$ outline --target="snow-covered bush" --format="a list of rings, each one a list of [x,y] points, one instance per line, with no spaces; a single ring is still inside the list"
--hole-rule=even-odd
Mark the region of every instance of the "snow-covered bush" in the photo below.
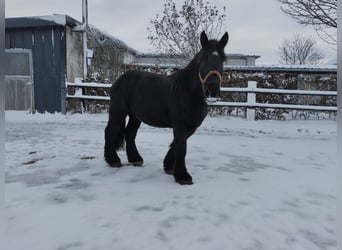
[[[337,87],[337,80],[336,73],[324,74],[315,72],[309,73],[305,73],[294,71],[284,71],[280,72],[274,71],[266,71],[261,72],[251,71],[247,72],[239,70],[225,70],[224,75],[224,81],[221,87],[247,87],[248,81],[256,81],[258,88],[299,90],[322,90],[336,91]],[[255,100],[259,103],[292,104],[328,106],[336,106],[336,97],[332,96],[307,96],[295,95],[273,94],[266,94],[258,93]],[[93,71],[86,80],[87,82],[112,83],[124,72],[130,70],[136,70],[145,71],[167,75],[179,69],[175,68],[146,67],[137,65],[130,65],[121,63],[118,67],[117,75],[110,77],[106,74],[100,71]],[[280,109],[260,108],[256,110],[256,119],[284,119],[289,116],[290,110]],[[209,115],[213,116],[224,115],[245,116],[245,108],[237,107],[227,107],[209,106]],[[221,101],[234,102],[247,102],[247,93],[239,93],[221,92]],[[95,112],[108,109],[108,102],[104,101],[87,101],[85,106],[86,110]],[[86,95],[109,96],[108,89],[100,88],[88,88]],[[297,118],[297,115],[292,115],[293,119]],[[337,116],[334,113],[333,117]],[[322,117],[318,114],[317,117]],[[330,113],[328,117],[331,117]],[[323,117],[327,117],[325,114]]]

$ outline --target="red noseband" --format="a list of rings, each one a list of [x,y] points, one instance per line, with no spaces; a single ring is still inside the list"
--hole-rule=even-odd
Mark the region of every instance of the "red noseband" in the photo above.
[[[223,81],[223,78],[221,74],[216,70],[211,70],[213,71],[209,71],[205,77],[204,80],[201,76],[200,72],[199,71],[199,75],[198,75],[201,82],[203,86],[204,86],[206,82],[211,75],[217,75],[219,78],[220,84],[219,82],[220,86]]]

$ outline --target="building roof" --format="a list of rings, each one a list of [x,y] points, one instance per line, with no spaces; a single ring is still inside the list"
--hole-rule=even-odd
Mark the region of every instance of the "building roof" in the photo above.
[[[89,40],[93,40],[102,45],[107,45],[107,46],[125,50],[130,52],[135,55],[137,52],[136,50],[130,47],[124,42],[118,38],[114,37],[107,33],[97,28],[92,25],[89,25],[87,31]]]
[[[55,15],[43,16],[19,17],[5,18],[5,25],[6,29],[25,28],[40,27],[63,26],[69,26],[73,28],[77,27],[82,23],[67,15],[57,14],[53,14]],[[137,51],[130,47],[125,43],[119,39],[112,36],[107,33],[100,30],[89,24],[88,28],[88,32],[89,38],[93,38],[101,44],[105,44],[111,46],[113,46],[117,48],[126,50],[136,55]]]
[[[237,58],[235,59],[250,57],[257,59],[261,57],[260,55],[250,55],[235,53],[229,53],[226,55],[230,58],[235,58],[233,59]]]
[[[247,71],[260,72],[266,71],[279,72],[300,72],[305,73],[305,72],[326,73],[336,73],[337,71],[337,65],[266,65],[244,66],[233,66],[229,65],[224,68],[227,69],[239,71],[244,71],[249,72]]]
[[[180,58],[180,59],[184,58],[184,56],[180,54],[178,55],[159,54],[157,53],[139,53],[138,52],[137,57],[144,58]],[[227,53],[229,54],[225,54],[230,58],[232,58],[236,59],[250,57],[254,58],[256,59],[261,57],[258,55],[249,55],[234,53]]]
[[[44,16],[21,17],[16,17],[6,18],[5,21],[5,29],[16,28],[40,27],[59,26],[69,26],[74,27],[81,24],[80,22],[73,18],[67,15],[55,14],[54,15]]]

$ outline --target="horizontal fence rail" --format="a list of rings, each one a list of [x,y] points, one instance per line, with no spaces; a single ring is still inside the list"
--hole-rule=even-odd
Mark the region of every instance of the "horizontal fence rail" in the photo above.
[[[283,109],[302,110],[325,111],[337,111],[337,106],[322,106],[310,105],[288,104],[262,103],[256,102],[256,93],[267,94],[280,94],[295,95],[318,96],[337,96],[337,91],[328,91],[306,90],[295,90],[279,89],[275,89],[257,88],[257,82],[253,81],[248,81],[248,86],[244,88],[228,87],[221,87],[221,92],[243,93],[247,93],[247,102],[233,102],[219,101],[212,103],[207,104],[212,106],[231,107],[242,107],[247,108],[247,120],[255,120],[255,108],[266,108]],[[105,96],[83,95],[83,89],[88,88],[101,88],[109,90],[111,88],[111,84],[97,83],[84,83],[77,79],[75,83],[66,83],[67,88],[72,87],[76,89],[73,95],[67,93],[67,99],[90,100],[107,101],[111,100],[109,96]]]

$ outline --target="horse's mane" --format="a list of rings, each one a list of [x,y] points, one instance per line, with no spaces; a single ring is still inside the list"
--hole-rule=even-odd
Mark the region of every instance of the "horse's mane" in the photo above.
[[[168,77],[168,78],[171,82],[173,91],[177,91],[180,90],[196,88],[197,76],[198,78],[199,62],[201,57],[203,53],[203,50],[200,50],[194,57],[187,66],[175,72],[169,76]]]

